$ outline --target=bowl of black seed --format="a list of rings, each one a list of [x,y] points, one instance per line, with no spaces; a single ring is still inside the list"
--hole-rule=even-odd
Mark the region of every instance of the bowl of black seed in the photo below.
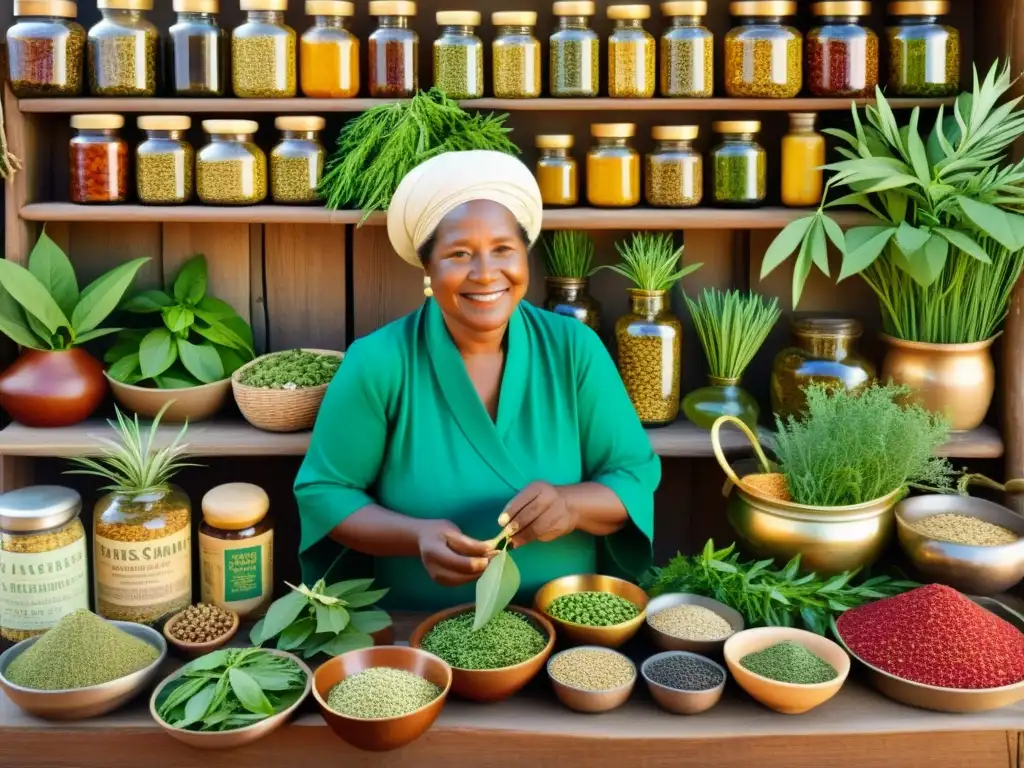
[[[692,715],[707,711],[718,703],[724,690],[727,674],[723,667],[710,659],[695,653],[682,651],[667,651],[650,656],[641,666],[641,673],[655,701],[663,708],[672,713]]]

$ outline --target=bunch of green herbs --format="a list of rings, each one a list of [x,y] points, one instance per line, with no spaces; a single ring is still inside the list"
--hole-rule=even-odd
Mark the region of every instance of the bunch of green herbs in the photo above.
[[[330,383],[341,364],[341,358],[337,355],[318,353],[300,349],[295,349],[269,355],[256,361],[240,374],[240,383],[247,386],[271,389],[283,389],[287,390],[320,386]]]
[[[753,292],[743,293],[736,290],[724,291],[706,287],[697,301],[684,297],[707,360],[710,376],[723,379],[739,379],[781,316],[776,297],[769,300]]]
[[[591,274],[593,261],[596,253],[594,242],[588,233],[581,231],[559,231],[544,239],[543,265],[548,278],[585,279]]]
[[[633,283],[637,289],[644,291],[659,292],[667,291],[677,282],[700,268],[702,264],[696,264],[680,267],[684,246],[676,247],[672,233],[636,232],[629,241],[616,243],[616,248],[622,260],[620,264],[598,266],[597,270],[609,269],[625,277]]]

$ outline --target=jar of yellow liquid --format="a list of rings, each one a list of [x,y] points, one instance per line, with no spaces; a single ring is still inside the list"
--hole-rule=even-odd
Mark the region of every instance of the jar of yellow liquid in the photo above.
[[[823,176],[822,167],[825,163],[825,138],[815,130],[817,113],[791,113],[790,118],[790,131],[782,138],[782,183],[781,196],[783,204],[790,207],[805,207],[820,205],[823,189]]]
[[[598,141],[587,155],[587,198],[591,205],[601,207],[630,207],[638,204],[641,196],[640,169],[640,157],[629,141],[635,135],[636,125],[631,123],[602,123],[591,125],[591,135]]]
[[[574,144],[574,137],[570,135],[540,135],[535,138],[535,143],[540,152],[536,168],[536,175],[544,206],[569,206],[576,205],[578,201],[578,169],[576,160],[569,154]]]

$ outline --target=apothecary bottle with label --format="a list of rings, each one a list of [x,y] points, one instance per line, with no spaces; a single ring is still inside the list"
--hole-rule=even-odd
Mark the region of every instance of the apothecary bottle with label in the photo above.
[[[562,135],[540,135],[536,137],[535,143],[540,152],[536,168],[536,176],[541,192],[542,200],[545,207],[574,206],[578,201],[578,165],[575,159],[570,153],[574,143],[574,136],[567,134]]]
[[[102,19],[90,28],[88,34],[88,69],[91,95],[98,96],[146,97],[156,95],[159,64],[159,33],[156,27],[148,18],[148,12],[153,9],[153,0],[96,0]]]
[[[889,54],[888,93],[895,96],[912,97],[940,97],[955,95],[960,90],[960,66],[961,62],[960,35],[956,28],[942,22],[942,17],[949,13],[950,3],[946,0],[904,1],[888,3],[889,25],[886,30]]]
[[[652,137],[656,143],[653,151],[647,155],[645,173],[645,196],[648,204],[657,207],[672,207],[681,208],[697,206],[701,201],[703,193],[703,158],[693,147],[693,142],[698,136],[699,126],[685,126],[657,126],[652,129]]]
[[[608,40],[608,93],[609,97],[634,98],[648,98],[653,96],[656,88],[656,43],[654,38],[644,27],[644,21],[651,17],[650,5],[633,4],[629,5],[610,5],[607,10],[607,17],[615,23]]]
[[[144,132],[146,138],[136,148],[136,186],[139,203],[154,205],[178,205],[186,203],[191,199],[193,192],[194,152],[184,133],[191,127],[191,120],[188,116],[156,115],[138,117],[137,127]]]
[[[295,96],[297,82],[296,33],[284,20],[288,4],[287,0],[240,0],[240,7],[246,14],[246,21],[232,32],[232,81],[234,94],[241,98],[286,98]]]
[[[69,141],[69,200],[74,203],[121,203],[127,199],[129,178],[128,168],[129,162],[127,145],[120,135],[120,131],[124,124],[124,116],[112,114],[84,114],[71,116],[70,124],[77,134]]]
[[[359,40],[350,30],[348,25],[355,12],[354,3],[347,0],[307,0],[305,8],[306,14],[313,17],[313,24],[300,38],[300,74],[302,91],[305,96],[313,98],[351,98],[358,94],[360,86]]]
[[[7,31],[8,74],[12,90],[17,98],[80,95],[82,90],[86,32],[77,21],[77,4],[68,0],[15,0],[13,7],[15,22]]]
[[[275,127],[282,132],[280,141],[270,152],[271,193],[274,203],[311,203],[319,200],[318,189],[325,161],[325,150],[320,140],[320,133],[326,124],[324,118],[313,116],[284,116],[276,119]]]
[[[503,11],[492,13],[492,24],[495,28],[495,37],[492,45],[493,93],[496,98],[535,98],[540,96],[542,84],[541,65],[541,46],[533,31],[537,22],[537,13],[532,11],[514,12]]]
[[[240,120],[205,120],[202,127],[209,137],[209,143],[198,152],[196,160],[196,175],[198,196],[203,203],[217,205],[252,205],[263,201],[267,195],[267,163],[265,153],[254,143],[254,135],[258,128],[256,121]]]
[[[372,97],[406,98],[414,96],[419,88],[418,67],[418,53],[419,39],[417,33],[410,27],[410,22],[417,12],[416,3],[409,0],[373,0],[369,4],[369,14],[377,18],[377,29],[369,36],[369,90]]]
[[[635,136],[636,126],[631,123],[595,124],[591,126],[591,134],[597,141],[587,155],[587,199],[591,205],[601,207],[630,207],[638,204],[641,196],[640,156],[629,141]]]
[[[711,156],[713,177],[713,202],[717,205],[743,207],[755,206],[763,203],[766,197],[767,155],[756,139],[761,127],[760,121],[720,121],[713,124],[714,131],[721,135],[721,143],[713,149]]]
[[[811,6],[817,23],[806,35],[808,89],[816,96],[829,97],[861,97],[874,96],[879,74],[879,43],[877,34],[866,25],[866,18],[871,12],[871,2],[860,0],[855,2],[849,1],[816,2]]]
[[[224,31],[218,24],[219,0],[174,0],[173,7],[177,15],[177,22],[168,29],[170,47],[169,62],[169,86],[174,95],[194,97],[221,96],[225,95],[228,66],[228,40]]]
[[[662,15],[670,18],[670,25],[663,32],[660,41],[660,94],[665,97],[704,98],[713,96],[714,77],[713,73],[714,45],[714,35],[703,23],[708,10],[706,0],[676,0],[661,3]]]
[[[478,98],[484,94],[484,83],[483,42],[475,33],[482,20],[478,11],[441,11],[436,14],[436,21],[443,29],[433,44],[434,85],[455,100]]]
[[[553,3],[553,14],[557,20],[557,29],[549,38],[549,95],[556,98],[597,97],[600,86],[600,42],[598,34],[589,25],[589,20],[595,13],[595,3],[591,0],[565,0]]]
[[[797,3],[791,0],[744,0],[729,3],[730,14],[734,17],[735,26],[727,33],[725,40],[725,85],[727,95],[734,97],[779,98],[794,98],[801,91],[803,59],[801,32],[790,24],[790,20],[797,12]]]

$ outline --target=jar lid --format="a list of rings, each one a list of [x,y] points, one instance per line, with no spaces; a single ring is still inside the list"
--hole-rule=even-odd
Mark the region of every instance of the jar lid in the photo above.
[[[96,130],[119,129],[123,127],[125,121],[123,116],[115,114],[80,114],[70,116],[70,127],[81,130]]]
[[[599,123],[591,125],[591,136],[598,138],[627,138],[635,136],[636,129],[636,125],[632,123]]]
[[[645,20],[650,18],[651,14],[651,9],[650,5],[634,4],[629,5],[612,5],[607,8],[607,18],[614,20]]]
[[[248,12],[282,12],[287,10],[288,0],[240,0],[240,10]]]
[[[810,130],[814,129],[818,114],[814,112],[796,112],[790,114],[790,124],[792,128],[804,130]]]
[[[717,133],[727,134],[746,133],[755,133],[760,131],[761,127],[760,121],[717,121],[713,123],[713,130]]]
[[[475,27],[481,25],[481,14],[476,11],[440,11],[436,13],[436,24],[443,26],[471,26]]]
[[[369,4],[369,14],[376,17],[383,16],[416,16],[416,3],[409,0],[372,0]]]
[[[654,140],[667,140],[671,141],[692,140],[697,138],[699,131],[699,126],[693,125],[682,125],[678,126],[653,126],[651,135]]]
[[[202,13],[215,14],[219,12],[219,0],[174,0],[173,5],[173,10],[177,13]]]
[[[944,15],[949,12],[949,0],[925,0],[909,1],[890,2],[887,11],[890,16],[933,16]]]
[[[237,482],[219,485],[211,489],[203,496],[201,504],[204,520],[212,527],[227,530],[242,530],[258,523],[266,516],[269,509],[269,498],[266,492],[258,486],[250,483]]]
[[[149,116],[140,116],[137,120],[137,127],[142,130],[162,130],[171,131],[188,130],[191,126],[191,118],[187,116],[169,115],[153,115]]]
[[[820,336],[842,336],[859,337],[862,333],[862,324],[857,319],[819,315],[796,315],[791,322],[791,330],[796,335],[807,337]]]
[[[13,16],[20,17],[49,16],[67,18],[77,18],[77,4],[71,0],[15,0],[13,7]]]
[[[491,19],[493,26],[535,26],[537,22],[537,13],[533,11],[504,11],[492,13]]]
[[[355,15],[355,8],[354,3],[347,0],[307,0],[305,6],[305,14],[312,16],[325,16],[350,17]]]
[[[78,492],[70,488],[53,485],[28,486],[27,487],[0,494],[0,530],[15,533],[29,533],[48,530],[62,526],[76,517],[80,513],[82,501]]]
[[[676,16],[705,16],[707,13],[707,4],[706,0],[674,0],[661,3],[660,9],[663,16],[671,17]]]
[[[595,3],[589,0],[576,1],[568,0],[553,3],[552,11],[553,15],[562,17],[569,16],[594,16],[596,11]]]
[[[149,11],[153,9],[153,0],[97,0],[97,8],[101,10],[124,10]]]
[[[280,130],[287,131],[319,131],[324,129],[326,122],[323,117],[313,116],[282,116],[275,119],[275,127]]]
[[[743,0],[730,3],[729,10],[731,15],[737,17],[770,16],[791,16],[797,14],[797,3],[792,0]]]
[[[258,129],[258,122],[249,120],[211,119],[202,121],[202,126],[204,131],[209,134],[254,134]]]
[[[861,17],[870,15],[871,11],[871,3],[865,1],[860,0],[856,1],[844,1],[816,2],[812,4],[812,13],[817,16],[852,16]]]
[[[574,147],[574,136],[570,134],[551,134],[547,135],[537,135],[535,138],[535,146],[539,148],[548,149],[568,149]]]

